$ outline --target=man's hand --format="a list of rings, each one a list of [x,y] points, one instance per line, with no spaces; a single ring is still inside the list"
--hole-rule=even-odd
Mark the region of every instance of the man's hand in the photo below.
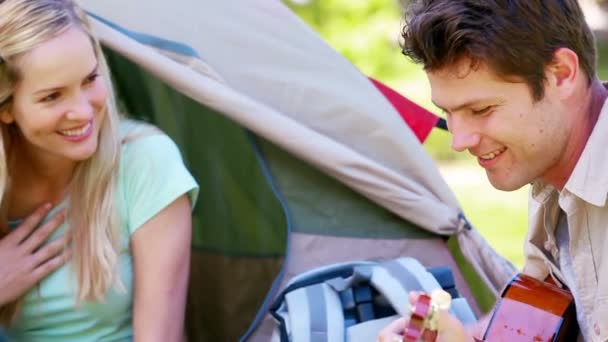
[[[458,319],[450,315],[446,311],[442,311],[439,313],[437,337],[435,341],[440,342],[471,342],[475,341]],[[396,342],[403,341],[405,331],[408,325],[409,321],[407,318],[401,318],[394,321],[381,331],[378,337],[378,342]],[[414,306],[418,298],[418,293],[412,292],[409,297],[410,303]],[[423,334],[423,337],[429,334]]]
[[[0,241],[0,307],[18,298],[49,274],[65,263],[68,258],[68,254],[65,250],[66,242],[64,236],[43,246],[49,236],[64,222],[66,215],[65,210],[61,211],[48,221],[37,229],[36,228],[48,212],[51,206],[47,204],[37,209],[23,221],[21,225],[11,232]]]

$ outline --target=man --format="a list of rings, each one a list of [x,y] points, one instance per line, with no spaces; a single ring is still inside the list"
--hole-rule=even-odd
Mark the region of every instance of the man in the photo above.
[[[510,191],[532,183],[529,207],[530,223],[525,245],[526,260],[523,272],[539,279],[553,278],[568,288],[573,294],[582,338],[587,341],[608,341],[608,222],[608,116],[607,91],[596,75],[596,53],[593,37],[576,0],[413,0],[407,10],[403,36],[403,54],[423,65],[431,85],[433,102],[445,112],[452,139],[452,148],[458,151],[467,151],[476,157],[492,185],[501,190]],[[438,338],[443,341],[472,340],[471,336],[455,338],[455,333],[463,333],[462,327],[451,318],[441,317]],[[406,324],[401,320],[391,324],[379,337],[379,341],[392,341]]]

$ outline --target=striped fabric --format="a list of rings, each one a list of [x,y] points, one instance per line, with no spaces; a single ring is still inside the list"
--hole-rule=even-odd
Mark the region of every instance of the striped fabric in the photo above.
[[[339,296],[337,292],[324,283],[298,289],[289,293],[285,297],[285,301],[288,308],[293,308],[298,314],[289,316],[290,324],[291,341],[296,342],[321,342],[344,341],[344,318]]]
[[[276,332],[273,341],[314,342],[349,341],[353,342],[373,340],[381,328],[396,317],[409,315],[408,292],[413,291],[423,291],[429,293],[436,289],[441,289],[441,284],[414,258],[400,258],[398,259],[376,264],[355,262],[351,264],[339,264],[317,269],[299,276],[287,286],[287,290],[275,314],[282,325],[283,333]],[[474,322],[476,318],[464,298],[453,298],[452,313],[466,324]],[[366,286],[370,286],[374,289],[369,293],[369,298],[358,298],[358,291]],[[356,310],[358,317],[357,322],[348,322],[345,312]],[[373,309],[371,319],[367,320],[361,318],[365,305]],[[352,272],[346,277],[336,276],[338,270],[348,270],[349,266]],[[382,306],[388,304],[393,310],[387,315],[382,315]]]

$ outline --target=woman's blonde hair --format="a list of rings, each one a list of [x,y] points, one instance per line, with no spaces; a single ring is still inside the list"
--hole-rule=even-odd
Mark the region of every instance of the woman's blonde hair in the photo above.
[[[85,13],[70,0],[0,0],[0,110],[10,110],[13,92],[20,76],[17,61],[20,57],[36,47],[72,27],[78,27],[90,37],[99,63],[100,74],[108,89],[104,118],[101,124],[98,148],[94,155],[77,166],[70,184],[68,218],[69,228],[67,234],[73,255],[71,260],[79,287],[76,298],[78,304],[85,300],[102,300],[109,289],[113,286],[122,287],[117,269],[120,244],[119,223],[115,193],[121,146],[119,130],[120,117],[117,110],[111,84],[108,68],[99,43],[92,32]],[[4,230],[0,234],[0,238],[7,234],[6,223],[7,193],[10,187],[10,176],[16,171],[10,169],[11,149],[7,149],[11,143],[7,126],[2,124],[0,143],[0,212],[4,213],[2,223]],[[10,324],[16,317],[24,297],[0,308],[0,324]]]

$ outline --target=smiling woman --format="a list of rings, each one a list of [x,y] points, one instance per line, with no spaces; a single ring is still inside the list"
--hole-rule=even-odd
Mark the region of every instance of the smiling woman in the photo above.
[[[107,96],[107,90],[103,79],[99,78],[97,58],[89,37],[78,27],[70,27],[57,36],[36,47],[20,58],[16,65],[20,68],[20,78],[14,89],[13,100],[10,110],[3,111],[0,115],[0,119],[5,125],[16,124],[23,138],[22,143],[15,146],[24,154],[33,156],[27,162],[41,161],[40,169],[52,158],[56,166],[63,165],[67,169],[71,169],[77,161],[85,160],[91,157],[97,149],[100,126],[104,119],[104,109]]]
[[[10,338],[21,341],[76,341],[91,340],[102,341],[132,339],[150,341],[175,341],[182,338],[191,233],[191,211],[199,187],[184,166],[177,146],[156,128],[120,118],[117,112],[107,67],[98,42],[91,30],[84,14],[71,0],[5,0],[0,3],[0,258],[0,323],[5,326]]]

